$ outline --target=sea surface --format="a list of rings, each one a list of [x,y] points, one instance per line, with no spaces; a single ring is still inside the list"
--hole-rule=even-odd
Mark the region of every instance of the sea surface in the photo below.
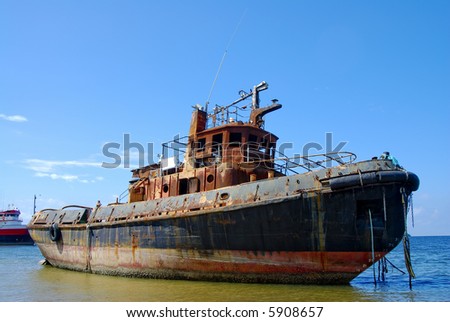
[[[450,302],[450,236],[441,236],[437,237],[414,237],[410,238],[412,263],[416,278],[412,280],[412,291],[409,287],[409,277],[398,270],[406,272],[402,243],[386,257],[397,269],[388,263],[388,270],[385,281],[374,282],[374,271],[370,268],[352,281],[350,285],[342,286],[320,286],[228,283],[147,279],[103,276],[59,269],[38,264],[43,258],[37,246],[0,246],[0,302],[90,302],[94,301],[105,302],[188,302],[300,302]],[[378,280],[378,265],[375,274]]]

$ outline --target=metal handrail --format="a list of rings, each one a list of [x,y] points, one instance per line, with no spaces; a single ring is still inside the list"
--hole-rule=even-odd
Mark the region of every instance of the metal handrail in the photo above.
[[[240,164],[250,165],[269,164],[273,164],[273,169],[286,175],[289,171],[297,174],[299,173],[292,169],[301,168],[307,171],[311,171],[316,168],[323,168],[325,169],[331,167],[335,163],[340,165],[352,163],[356,160],[357,156],[351,152],[334,152],[332,153],[327,153],[301,156],[266,159],[243,162]],[[279,152],[279,154],[283,154]]]

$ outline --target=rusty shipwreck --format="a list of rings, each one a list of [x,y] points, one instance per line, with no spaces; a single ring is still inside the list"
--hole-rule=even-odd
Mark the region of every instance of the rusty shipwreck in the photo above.
[[[194,109],[188,137],[165,145],[164,155],[160,162],[133,170],[128,190],[128,202],[92,207],[70,207],[42,210],[34,214],[28,226],[31,236],[48,262],[55,267],[102,274],[157,278],[249,282],[335,284],[346,284],[397,246],[406,235],[405,230],[409,197],[419,186],[418,176],[402,168],[390,157],[376,158],[356,163],[354,154],[344,152],[289,158],[277,152],[277,136],[264,129],[264,116],[282,107],[276,100],[266,107],[259,107],[259,93],[268,87],[263,81],[247,93],[241,90],[239,98],[227,106],[217,106],[210,112],[198,106]],[[183,158],[168,157],[170,148],[183,152]],[[237,112],[246,107],[250,115],[242,122]]]

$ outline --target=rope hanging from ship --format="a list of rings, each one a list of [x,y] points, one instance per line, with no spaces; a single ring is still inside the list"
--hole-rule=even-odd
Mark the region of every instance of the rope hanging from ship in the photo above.
[[[405,261],[405,265],[409,275],[409,286],[411,291],[412,289],[412,278],[415,278],[415,274],[413,270],[412,265],[410,251],[410,243],[409,236],[407,230],[407,216],[410,204],[410,201],[412,197],[412,195],[410,195],[409,200],[404,187],[403,186],[400,190],[402,197],[402,201],[404,212],[405,231],[403,239],[404,255]]]
[[[412,226],[414,229],[414,219],[413,202],[413,194],[412,191],[408,198],[408,214],[410,211],[411,215],[412,222]]]
[[[386,257],[384,257],[378,261],[378,281],[380,282],[384,282],[386,281],[386,277],[389,271],[388,266],[388,264],[393,268],[395,269],[404,275],[406,274],[404,271],[399,268],[394,264]]]
[[[407,215],[410,211],[414,225],[413,212],[412,193],[408,196],[406,192],[405,188],[401,187],[400,191],[402,198],[403,209],[404,213],[405,231],[403,238],[403,244],[405,264],[409,277],[409,287],[412,291],[412,278],[415,278],[415,274],[412,265],[410,250],[410,244],[409,235],[407,229]],[[391,266],[403,274],[407,274],[400,269],[385,257],[378,261],[378,281],[385,281],[388,270],[387,264],[389,263]],[[373,269],[374,278],[374,282],[376,286],[375,270],[375,266]],[[371,224],[371,213],[369,209],[369,219]],[[372,260],[374,260],[374,254],[372,249]],[[372,225],[371,228],[371,239],[373,234],[372,229]]]
[[[368,209],[369,218],[370,228],[371,246],[372,261],[373,273],[374,282],[375,286],[377,285],[375,269],[375,258],[374,243],[374,239],[373,224],[371,211],[372,210]]]
[[[407,229],[407,214],[411,212],[412,222],[414,228],[413,207],[413,202],[412,193],[408,196],[404,187],[400,189],[401,194],[404,213],[405,231],[403,239],[403,243],[405,264],[409,277],[409,287],[412,291],[412,278],[415,278],[415,274],[412,265],[410,250],[410,244],[409,235]],[[388,272],[388,264],[403,274],[407,274],[400,269],[385,257],[382,257],[378,262],[378,281],[386,281],[386,275]],[[369,210],[369,220],[371,236],[372,260],[375,264],[375,258],[373,240],[373,233],[372,218],[370,208]],[[375,269],[375,265],[373,265],[373,269],[374,283],[376,287],[377,281]]]

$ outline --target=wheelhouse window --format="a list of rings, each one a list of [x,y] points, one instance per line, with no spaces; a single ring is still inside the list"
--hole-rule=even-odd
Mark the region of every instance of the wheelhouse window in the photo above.
[[[221,154],[223,139],[223,134],[221,133],[219,134],[213,135],[212,140],[212,153],[215,154]]]
[[[230,147],[240,147],[242,140],[242,134],[240,133],[230,133],[229,146]]]
[[[258,137],[256,135],[250,134],[249,135],[248,142],[253,144],[257,144],[258,142]]]
[[[197,143],[197,147],[196,147],[198,152],[203,151],[205,150],[206,144],[206,138],[202,138],[198,139]]]

